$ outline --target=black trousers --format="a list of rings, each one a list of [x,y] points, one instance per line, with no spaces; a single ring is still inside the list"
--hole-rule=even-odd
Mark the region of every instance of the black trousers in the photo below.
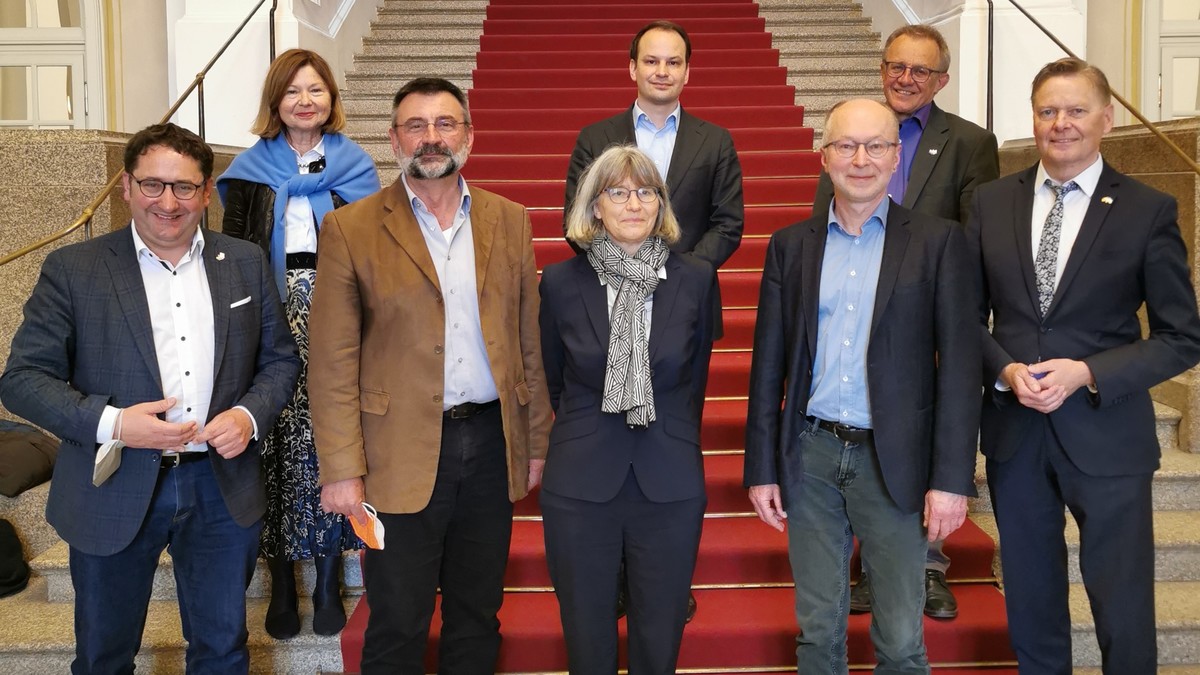
[[[540,499],[545,530],[547,561],[559,603],[571,675],[615,675],[618,670],[618,637],[616,602],[620,564],[624,555],[629,591],[627,626],[630,675],[669,675],[674,673],[687,613],[689,591],[699,547],[706,496],[663,504],[649,501],[642,492],[631,468],[618,495],[607,503],[596,503],[561,496],[542,490]]]
[[[1105,675],[1151,675],[1157,671],[1154,601],[1154,551],[1150,473],[1122,476],[1093,476],[1082,473],[1067,457],[1047,420],[1041,437],[1003,463],[987,461],[988,482],[999,531],[1009,631],[1021,675],[1071,675],[1072,665],[1064,504],[1069,509],[1080,527],[1080,569],[1090,601]]]
[[[491,675],[494,671],[501,640],[497,615],[503,601],[503,581],[511,537],[513,508],[508,496],[507,461],[499,406],[462,421],[445,419],[437,475],[430,503],[422,511],[412,514],[378,514],[385,527],[385,549],[365,552],[364,579],[371,613],[366,631],[362,660],[362,674],[424,675],[427,637],[440,585],[442,624],[436,673],[443,675]]]

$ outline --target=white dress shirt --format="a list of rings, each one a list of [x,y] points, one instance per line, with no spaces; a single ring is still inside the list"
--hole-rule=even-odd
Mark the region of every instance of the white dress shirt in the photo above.
[[[1078,185],[1079,189],[1066,194],[1063,200],[1063,210],[1055,278],[1056,287],[1061,278],[1071,251],[1080,231],[1083,220],[1096,189],[1103,166],[1103,160],[1099,155],[1094,163],[1073,178],[1060,182],[1050,179],[1053,184],[1057,186],[1073,181]],[[1035,261],[1037,256],[1045,223],[1055,201],[1054,191],[1044,183],[1049,177],[1043,166],[1039,163],[1035,180],[1033,206],[1031,219],[1032,229],[1032,254]]]
[[[202,255],[205,243],[202,230],[198,227],[190,248],[175,266],[161,259],[146,246],[135,226],[130,225],[146,296],[164,398],[176,398],[176,405],[162,416],[166,422],[177,424],[193,421],[202,429],[208,420],[214,375],[214,313],[210,289]],[[120,409],[106,405],[97,429],[97,443],[104,444],[114,439],[114,425]],[[188,451],[205,452],[209,449],[207,443],[192,443],[187,446]],[[251,418],[255,438],[258,434],[257,423],[247,408],[237,406]]]
[[[289,197],[285,210],[285,253],[313,252],[317,252],[317,234],[314,216],[308,197],[303,195],[294,195]],[[315,147],[303,154],[292,148],[296,155],[299,174],[309,174],[309,163],[320,160],[324,155],[324,142],[322,138]]]

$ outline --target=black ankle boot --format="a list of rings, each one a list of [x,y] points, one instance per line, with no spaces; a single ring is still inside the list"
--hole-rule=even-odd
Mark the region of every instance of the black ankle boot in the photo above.
[[[276,558],[266,558],[271,578],[271,598],[265,620],[265,629],[274,639],[285,640],[296,636],[300,630],[297,595],[293,561]]]
[[[319,635],[334,635],[341,631],[347,621],[342,602],[340,577],[341,555],[315,556],[316,583],[313,593],[313,604],[314,608],[313,631]]]

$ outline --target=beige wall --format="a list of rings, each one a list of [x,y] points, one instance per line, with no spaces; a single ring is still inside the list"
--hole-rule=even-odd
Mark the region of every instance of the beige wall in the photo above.
[[[1139,108],[1145,108],[1141,100],[1140,70],[1143,62],[1140,57],[1142,22],[1142,0],[1093,0],[1087,3],[1087,59],[1105,72],[1114,91]],[[1137,124],[1136,120],[1117,102],[1114,107],[1116,125]]]
[[[165,3],[161,0],[112,0],[107,4],[105,57],[110,64],[106,93],[108,100],[108,126],[111,130],[131,133],[159,121],[172,102],[169,97],[168,86],[167,35]]]

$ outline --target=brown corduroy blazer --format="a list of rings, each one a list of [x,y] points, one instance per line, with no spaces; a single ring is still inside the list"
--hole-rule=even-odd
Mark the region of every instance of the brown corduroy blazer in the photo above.
[[[442,428],[444,365],[444,307],[436,270],[400,179],[378,193],[327,214],[320,232],[317,277],[310,320],[309,391],[322,485],[358,476],[364,479],[366,500],[384,513],[413,513],[425,508],[431,496],[437,470]],[[545,459],[551,418],[540,347],[538,283],[528,216],[524,206],[471,186],[471,217],[482,332],[501,405],[509,473],[509,497],[514,501],[526,495],[529,459]]]

